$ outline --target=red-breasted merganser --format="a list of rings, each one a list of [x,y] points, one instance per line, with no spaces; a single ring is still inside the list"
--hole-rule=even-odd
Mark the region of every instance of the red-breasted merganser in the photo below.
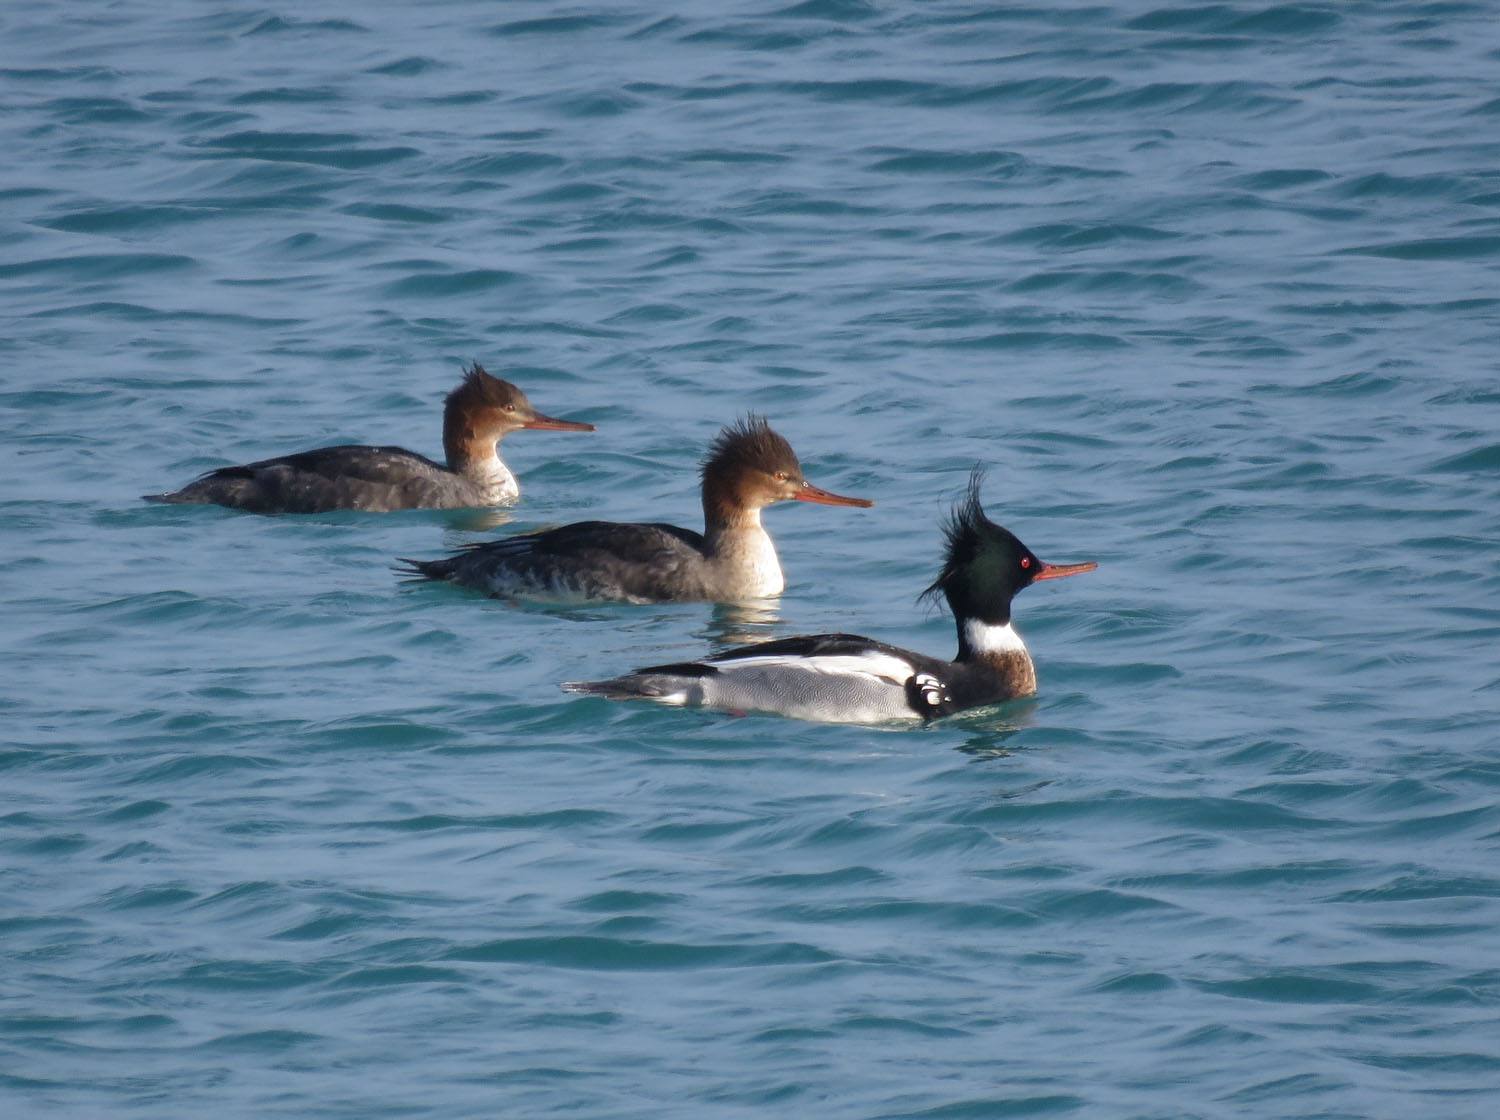
[[[1043,563],[1009,531],[985,518],[975,476],[966,499],[955,508],[945,528],[948,549],[941,573],[924,594],[944,595],[956,620],[959,652],[951,662],[855,635],[829,634],[794,637],[746,646],[699,661],[648,667],[611,680],[564,683],[564,690],[601,695],[610,699],[648,699],[671,705],[777,713],[809,720],[870,723],[901,719],[929,719],[1030,695],[1036,691],[1035,669],[1025,645],[1010,623],[1012,596],[1034,582],[1094,570],[1094,561],[1060,566]]]
[[[480,543],[447,558],[430,561],[402,560],[411,575],[456,583],[500,597],[532,597],[643,603],[673,601],[735,601],[778,595],[785,585],[776,550],[761,521],[761,508],[779,501],[792,500],[843,506],[870,507],[874,502],[830,493],[807,482],[791,446],[762,419],[753,416],[722,429],[701,469],[705,532],[701,534],[668,524],[591,521]]]
[[[443,437],[446,466],[399,447],[350,445],[328,447],[211,471],[177,492],[143,495],[146,500],[171,503],[211,503],[261,513],[317,513],[346,509],[382,512],[423,508],[451,509],[492,506],[515,499],[520,492],[514,476],[497,455],[498,440],[515,430],[594,431],[592,424],[556,419],[537,412],[517,386],[493,376],[475,362],[445,401]]]

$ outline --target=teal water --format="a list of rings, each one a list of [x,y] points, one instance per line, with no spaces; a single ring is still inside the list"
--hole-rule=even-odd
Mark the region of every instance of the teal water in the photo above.
[[[1491,1117],[1500,1106],[1500,134],[1500,9],[1489,3],[988,5],[984,3],[352,4],[25,5],[0,8],[0,575],[6,624],[0,631],[0,1101],[6,1116],[260,1117]],[[777,635],[842,629],[948,654],[952,622],[915,599],[937,569],[940,518],[977,462],[988,468],[987,507],[1046,560],[1098,560],[1097,573],[1025,592],[1017,616],[1039,665],[1039,698],[923,728],[843,727],[625,706],[562,695],[555,684]],[[536,609],[398,581],[389,565],[518,528],[595,516],[696,521],[695,463],[718,426],[752,408],[772,418],[820,486],[876,499],[875,509],[772,509],[789,589],[764,611],[703,607]],[[395,443],[438,454],[441,397],[476,358],[594,436],[516,435],[503,446],[525,495],[506,513],[268,518],[138,501],[210,467],[336,442]]]

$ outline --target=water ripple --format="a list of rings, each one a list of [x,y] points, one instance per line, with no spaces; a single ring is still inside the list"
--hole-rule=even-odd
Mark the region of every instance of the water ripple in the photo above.
[[[1496,155],[1491,13],[1465,5],[944,6],[801,0],[719,9],[452,3],[278,14],[255,6],[70,8],[45,0],[6,11],[1,46],[5,441],[0,834],[7,1105],[20,1115],[492,1116],[497,1111],[656,1120],[711,1116],[1342,1115],[1494,1111],[1492,933],[1500,913],[1496,524]],[[949,656],[953,621],[914,598],[938,570],[942,517],[977,463],[988,469],[986,508],[1048,559],[1098,559],[1097,573],[1024,591],[1014,612],[1038,665],[1040,696],[919,727],[851,727],[575,701],[556,682],[794,633],[850,631]],[[395,581],[390,560],[590,516],[699,524],[698,463],[721,424],[765,412],[819,484],[877,500],[858,514],[793,503],[767,511],[789,587],[767,610],[524,606]],[[138,495],[213,467],[339,442],[397,444],[437,457],[443,397],[475,359],[600,431],[578,441],[517,432],[502,445],[524,497],[500,513],[275,517],[141,503]]]

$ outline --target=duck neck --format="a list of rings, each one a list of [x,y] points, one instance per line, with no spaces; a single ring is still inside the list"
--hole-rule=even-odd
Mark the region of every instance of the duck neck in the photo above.
[[[488,501],[496,501],[515,496],[518,488],[514,476],[498,455],[498,440],[480,437],[470,429],[461,426],[445,424],[444,443],[447,469],[454,474],[474,484]]]
[[[445,404],[443,418],[443,444],[448,470],[469,478],[488,461],[498,461],[497,452],[498,435],[488,439],[481,436],[481,386],[470,378],[448,395]]]
[[[773,542],[763,526],[760,507],[748,508],[737,502],[726,501],[716,495],[705,484],[704,495],[705,527],[705,548],[709,559],[723,574],[725,585],[734,598],[755,598],[779,594],[784,589],[784,578]]]
[[[497,442],[484,440],[468,432],[453,432],[444,430],[444,449],[448,468],[456,474],[468,476],[479,470],[483,470],[488,463],[498,461]]]
[[[988,622],[975,618],[960,618],[957,624],[959,650],[955,661],[981,666],[1001,679],[1010,695],[1027,695],[1036,691],[1035,669],[1026,646],[1008,618],[1003,622]]]

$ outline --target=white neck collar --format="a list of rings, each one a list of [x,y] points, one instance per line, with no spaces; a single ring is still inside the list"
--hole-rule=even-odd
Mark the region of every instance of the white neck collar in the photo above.
[[[1009,622],[1000,625],[985,623],[975,619],[968,619],[963,622],[963,632],[971,652],[975,654],[989,654],[1007,652],[1026,652],[1027,648],[1020,636]]]

